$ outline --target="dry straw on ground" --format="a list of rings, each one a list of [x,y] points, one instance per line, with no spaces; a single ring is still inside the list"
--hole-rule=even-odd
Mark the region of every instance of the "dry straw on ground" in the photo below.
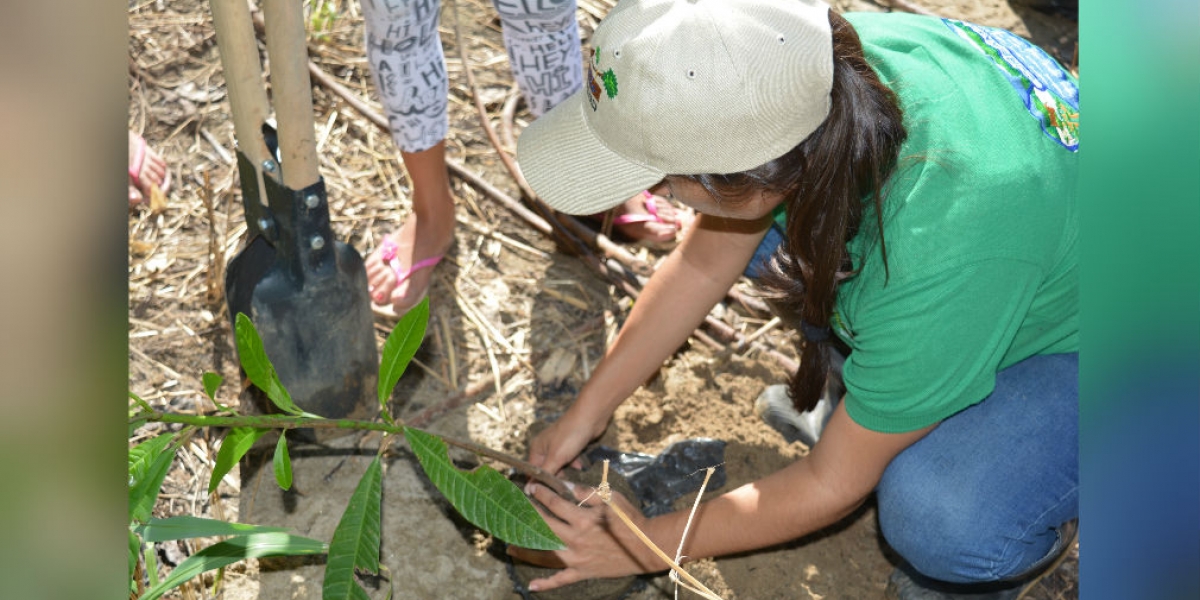
[[[520,188],[500,158],[530,119],[512,82],[496,16],[489,0],[446,0],[441,29],[451,86],[448,154],[464,172],[451,178],[458,203],[456,244],[436,272],[430,296],[436,299],[425,346],[415,361],[422,382],[402,387],[397,397],[408,398],[398,415],[417,427],[447,427],[467,409],[483,416],[470,432],[477,442],[523,456],[524,432],[530,422],[553,417],[566,407],[601,356],[639,287],[638,279],[619,276],[660,260],[662,254],[631,246],[621,260],[567,256],[545,230],[498,198],[521,198]],[[243,246],[246,235],[233,150],[233,132],[208,4],[200,0],[152,0],[130,3],[130,129],[141,134],[166,158],[175,182],[165,205],[129,210],[129,357],[131,390],[157,407],[179,412],[207,412],[216,408],[202,393],[201,374],[210,370],[226,377],[217,399],[237,407],[241,391],[223,295],[224,266]],[[401,225],[410,210],[408,181],[393,143],[370,116],[320,82],[313,86],[318,155],[327,186],[334,233],[366,256],[386,233]],[[737,290],[687,352],[686,365],[743,354],[786,371],[795,334],[768,316],[745,290]],[[321,73],[378,112],[363,53],[360,8],[355,0],[310,0],[337,16],[327,24],[310,21],[309,56]],[[156,515],[188,514],[236,520],[242,484],[235,473],[227,476],[214,497],[204,494],[218,434],[200,431],[185,445],[163,489]],[[1075,568],[1062,569],[1043,585],[1043,599],[1076,597]],[[584,40],[613,5],[610,0],[578,0]],[[160,552],[170,565],[199,548],[186,542]],[[254,562],[229,569],[228,579],[253,578]],[[213,585],[211,576],[194,589],[184,588],[178,597],[209,597],[197,587]],[[873,11],[882,7],[857,0],[840,4]],[[635,440],[652,451],[667,437]],[[948,3],[930,1],[919,3],[944,14]],[[378,320],[376,330],[381,341],[391,325]],[[485,110],[488,128],[482,126],[476,103]],[[150,426],[139,433],[137,441],[155,432]],[[458,36],[450,5],[457,4]],[[490,143],[486,129],[495,131],[497,144]]]

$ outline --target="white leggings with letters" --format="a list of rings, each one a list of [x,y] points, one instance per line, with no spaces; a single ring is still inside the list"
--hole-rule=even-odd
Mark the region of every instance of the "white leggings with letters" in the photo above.
[[[445,138],[448,130],[447,104],[448,86],[444,55],[438,32],[440,0],[360,0],[364,14],[367,56],[375,86],[380,95],[395,143],[401,151],[409,153],[426,150]],[[492,0],[502,23],[504,41],[515,79],[532,114],[539,116],[578,90],[582,84],[582,55],[576,17],[576,0]]]

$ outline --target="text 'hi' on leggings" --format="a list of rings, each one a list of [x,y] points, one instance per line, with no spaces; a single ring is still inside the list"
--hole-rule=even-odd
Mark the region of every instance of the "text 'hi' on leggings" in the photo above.
[[[449,87],[443,49],[438,32],[441,0],[360,0],[363,10],[366,49],[373,81],[380,96],[395,143],[401,151],[411,153],[428,149],[444,139],[448,133],[447,99]],[[515,79],[532,114],[539,116],[578,90],[582,84],[582,54],[576,14],[576,0],[492,0],[501,20],[505,45]]]

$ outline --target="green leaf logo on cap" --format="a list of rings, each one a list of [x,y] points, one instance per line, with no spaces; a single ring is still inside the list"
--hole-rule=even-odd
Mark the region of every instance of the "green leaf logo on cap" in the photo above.
[[[598,103],[604,93],[610,99],[615,98],[618,92],[617,77],[611,68],[597,76],[601,53],[599,47],[591,50],[592,58],[588,65],[587,74],[588,101],[594,112],[598,107]]]

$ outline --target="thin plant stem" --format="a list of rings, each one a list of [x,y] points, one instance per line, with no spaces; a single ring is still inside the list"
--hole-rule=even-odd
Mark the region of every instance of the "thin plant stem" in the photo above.
[[[612,500],[611,488],[608,483],[607,479],[609,460],[604,459],[602,481],[597,493],[601,499],[635,535],[676,573],[691,585],[690,589],[710,600],[722,600],[719,596],[710,590],[703,584],[682,568],[679,564],[663,551],[638,528],[632,521]]]
[[[676,554],[675,559],[676,563],[682,560],[682,551],[701,499],[708,483],[715,471],[715,467],[707,467],[704,479],[694,502],[688,518]],[[680,583],[677,573],[672,571],[671,577],[677,584]],[[678,589],[676,588],[674,597],[678,598]]]
[[[147,421],[180,424],[196,427],[221,427],[236,428],[243,427],[265,429],[295,429],[299,428],[379,431],[389,434],[403,434],[406,427],[399,419],[394,424],[348,419],[330,419],[285,415],[220,416],[194,415],[151,411],[138,413],[131,417],[131,422],[143,419]],[[565,484],[555,476],[527,462],[479,444],[439,434],[438,437],[448,444],[504,463],[561,494],[570,494]]]

